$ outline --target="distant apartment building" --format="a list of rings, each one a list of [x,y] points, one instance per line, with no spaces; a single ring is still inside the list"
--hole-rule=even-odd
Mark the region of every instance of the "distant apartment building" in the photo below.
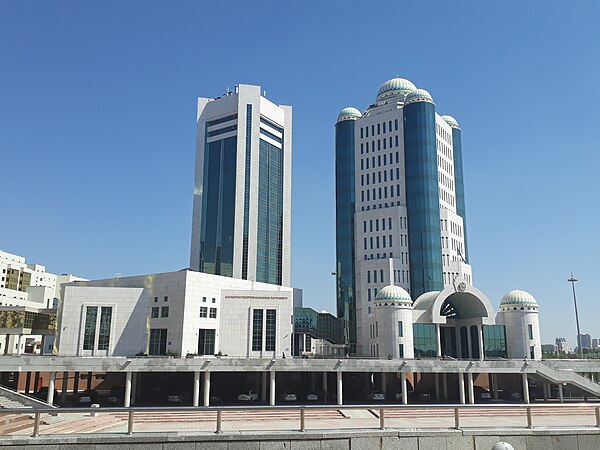
[[[556,338],[555,343],[557,348],[557,352],[566,354],[570,353],[570,349],[568,343],[564,337],[558,337],[560,338]]]
[[[541,346],[543,354],[544,353],[557,353],[558,351],[557,345],[555,344],[542,344]]]
[[[600,348],[600,340],[598,339],[592,339],[592,349],[596,349]]]
[[[592,347],[592,342],[591,335],[589,334],[580,334],[578,337],[578,342],[580,342],[581,348],[584,349],[591,349]]]

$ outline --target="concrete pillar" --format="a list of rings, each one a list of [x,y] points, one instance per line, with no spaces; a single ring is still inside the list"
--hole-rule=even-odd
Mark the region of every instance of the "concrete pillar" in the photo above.
[[[483,327],[478,325],[477,328],[478,332],[478,336],[479,352],[480,360],[484,360],[485,358],[484,350],[483,331]]]
[[[74,397],[78,392],[79,382],[79,376],[80,376],[79,372],[76,371],[74,374],[74,380],[73,393]],[[37,378],[38,374],[36,371],[36,386],[37,384]]]
[[[328,376],[328,372],[323,372],[322,375],[322,388],[325,393],[329,392],[328,391],[327,380]]]
[[[471,336],[470,327],[468,326],[466,327],[467,333],[467,348],[468,346],[466,357],[470,359],[473,357],[472,346]]]
[[[29,394],[30,393],[31,381],[31,372],[28,371],[26,377],[25,394]]]
[[[343,405],[343,389],[342,372],[338,370],[337,373],[337,404],[339,405]]]
[[[387,374],[384,372],[382,372],[381,375],[381,390],[383,394],[387,397]]]
[[[558,384],[558,394],[560,403],[563,403],[564,401],[563,386],[562,384]]]
[[[544,382],[543,385],[543,392],[544,400],[546,403],[549,399],[550,388],[549,390],[549,388],[550,386],[548,382]]]
[[[465,396],[464,376],[463,373],[458,373],[459,396],[461,405],[466,403]]]
[[[92,372],[88,372],[87,375],[87,389],[90,390],[92,389]]]
[[[467,372],[467,381],[468,389],[469,403],[471,404],[475,404],[474,391],[473,375],[471,372]]]
[[[132,372],[126,372],[125,390],[124,395],[124,407],[128,408],[129,407],[131,406],[131,399],[132,377]],[[88,373],[88,380],[91,378]]]
[[[67,390],[68,382],[68,374],[70,373],[66,370],[63,374],[61,390],[61,400],[60,400],[63,405],[66,403]]]
[[[140,375],[136,372],[137,373],[132,373],[132,386],[131,399],[131,403],[132,405],[136,403],[136,400],[138,388],[138,375]]]
[[[40,376],[39,372],[35,372],[34,379],[34,383],[33,390],[34,394],[39,388],[39,380]]]
[[[48,385],[47,402],[48,404],[52,405],[54,401],[55,381],[56,376],[56,372],[52,371],[50,373]]]
[[[439,324],[436,324],[436,329],[437,349],[437,356],[440,357],[442,356],[441,339],[441,328]]]
[[[267,373],[262,371],[261,376],[262,380],[261,387],[261,401],[262,403],[266,403],[267,399]]]
[[[210,406],[210,388],[211,384],[210,379],[210,372],[205,370],[204,375],[204,379],[203,400],[203,406]]]
[[[23,334],[19,334],[18,337],[17,346],[17,350],[16,354],[19,355],[23,354],[22,353],[22,348]]]
[[[404,371],[401,374],[401,378],[402,398],[402,403],[407,405],[408,401],[407,382],[407,375]]]
[[[270,375],[270,397],[269,404],[274,407],[276,400],[276,372],[273,370],[271,370]]]
[[[444,401],[448,401],[448,392],[447,375],[448,374],[444,373],[442,375],[442,397]]]
[[[457,357],[462,358],[466,357],[463,353],[461,336],[460,331],[460,327],[456,327],[455,330],[456,339],[457,347]]]
[[[435,394],[436,400],[438,403],[440,400],[440,386],[439,373],[435,372],[437,373],[434,373],[435,390]]]
[[[198,405],[199,407],[200,387],[200,381],[201,375],[199,371],[195,371],[194,373],[193,388],[193,406],[197,407]]]
[[[522,373],[523,396],[523,399],[526,404],[530,404],[529,387],[527,373]]]

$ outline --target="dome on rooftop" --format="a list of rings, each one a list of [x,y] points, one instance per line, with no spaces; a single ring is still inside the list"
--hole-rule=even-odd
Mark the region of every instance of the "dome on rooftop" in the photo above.
[[[361,112],[357,109],[353,107],[347,107],[343,109],[342,109],[338,116],[337,121],[338,122],[345,120],[355,120],[361,117],[363,117],[362,116]]]
[[[460,128],[458,123],[455,118],[449,115],[445,115],[440,117],[447,122],[446,123],[452,127],[453,128]]]
[[[400,304],[410,306],[412,305],[412,301],[409,294],[404,289],[399,286],[393,285],[389,285],[382,288],[377,294],[375,300],[376,303],[392,306]]]
[[[429,92],[423,89],[416,89],[407,94],[405,101],[405,105],[408,104],[418,102],[425,102],[434,103],[432,97]]]
[[[537,310],[539,306],[535,298],[529,293],[525,291],[521,290],[512,290],[503,296],[501,300],[500,305],[501,309],[506,310],[511,310],[524,308],[525,309],[533,309]]]
[[[377,101],[378,101],[400,94],[405,94],[416,89],[416,87],[411,81],[401,78],[397,77],[389,80],[382,84],[379,89],[377,95]]]

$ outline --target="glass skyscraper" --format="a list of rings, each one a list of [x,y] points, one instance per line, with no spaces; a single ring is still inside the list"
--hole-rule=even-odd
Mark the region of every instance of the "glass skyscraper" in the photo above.
[[[381,85],[374,103],[363,112],[349,107],[341,110],[336,123],[336,234],[337,315],[344,320],[346,342],[354,345],[358,354],[370,354],[361,344],[372,338],[374,331],[365,325],[374,312],[372,303],[382,287],[392,284],[402,287],[416,300],[423,293],[442,290],[460,279],[472,285],[471,268],[467,262],[464,186],[462,164],[461,131],[454,117],[438,115],[432,96],[406,79],[394,78]]]
[[[234,92],[229,92],[218,98],[198,98],[196,165],[195,169],[194,200],[190,268],[201,272],[286,286],[290,285],[291,174],[292,107],[276,105],[263,95],[259,86],[239,85]]]

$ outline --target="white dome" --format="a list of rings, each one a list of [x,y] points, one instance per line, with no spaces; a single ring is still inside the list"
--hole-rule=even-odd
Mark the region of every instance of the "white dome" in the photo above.
[[[416,89],[407,94],[405,101],[405,105],[408,104],[418,102],[425,102],[434,103],[431,94],[427,91],[423,89]]]
[[[382,84],[379,89],[377,95],[376,101],[378,101],[403,93],[405,94],[416,89],[416,86],[410,81],[403,78],[398,78],[398,77],[389,80]]]
[[[353,107],[347,107],[343,109],[342,110],[338,115],[337,122],[339,122],[345,120],[355,120],[361,117],[363,117],[362,116],[361,112],[357,109]]]
[[[458,123],[456,119],[453,117],[449,115],[445,115],[440,117],[447,122],[446,123],[452,127],[453,128],[460,128]]]
[[[491,450],[514,450],[514,448],[511,444],[504,442],[497,442],[492,448]]]
[[[393,304],[400,303],[411,305],[412,301],[408,292],[399,286],[393,285],[389,285],[382,288],[377,294],[375,301],[379,303],[389,303]]]
[[[538,310],[539,306],[535,298],[529,293],[525,291],[521,290],[512,290],[503,296],[500,303],[500,307],[503,309],[515,309],[525,308],[534,309]]]

